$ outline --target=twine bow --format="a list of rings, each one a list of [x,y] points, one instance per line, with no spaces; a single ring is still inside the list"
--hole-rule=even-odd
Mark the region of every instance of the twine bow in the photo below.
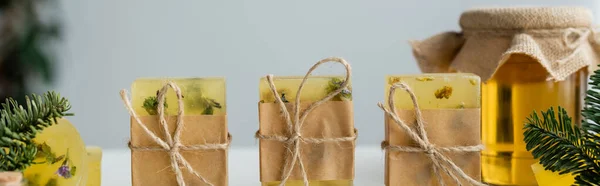
[[[418,147],[400,146],[392,146],[385,142],[382,143],[382,149],[401,152],[421,152],[426,154],[433,163],[432,167],[434,175],[438,175],[437,178],[440,185],[445,185],[441,176],[438,174],[440,170],[442,171],[455,181],[459,186],[461,183],[459,177],[465,180],[472,185],[481,186],[485,186],[485,184],[473,179],[463,171],[453,162],[441,152],[480,152],[483,148],[484,145],[447,147],[437,147],[429,141],[426,130],[425,131],[423,118],[414,93],[406,83],[396,83],[390,88],[389,95],[388,107],[385,107],[382,103],[378,103],[378,106],[402,128],[418,145]],[[406,91],[411,97],[414,107],[416,118],[416,122],[417,126],[416,131],[412,130],[405,122],[401,120],[397,114],[394,104],[394,94],[397,88],[400,88]]]
[[[569,55],[564,58],[557,60],[558,64],[563,64],[568,61],[576,55],[581,51],[585,43],[588,43],[589,37],[591,35],[595,35],[595,31],[592,29],[583,29],[567,28],[564,32],[563,37],[562,35],[563,44],[568,48],[574,50]],[[574,41],[570,38],[574,36],[576,38]],[[595,38],[594,38],[593,42],[596,42]]]
[[[279,186],[284,186],[287,181],[290,177],[294,167],[298,164],[300,168],[304,185],[309,186],[308,179],[304,164],[301,160],[300,148],[302,142],[307,143],[316,143],[335,142],[354,141],[356,138],[356,134],[348,137],[330,138],[307,138],[302,136],[301,129],[306,118],[313,109],[328,101],[348,87],[351,74],[351,67],[343,58],[332,57],[323,59],[313,65],[304,77],[298,89],[292,111],[294,118],[291,118],[291,114],[287,110],[285,103],[282,100],[277,90],[273,81],[273,75],[267,75],[266,78],[269,84],[270,89],[279,105],[287,125],[288,136],[269,136],[261,135],[259,130],[255,136],[257,139],[281,141],[285,143],[291,154],[291,158],[286,158],[284,163],[283,172]],[[344,65],[346,72],[346,78],[340,87],[323,98],[311,104],[305,110],[300,111],[300,96],[304,85],[308,78],[315,69],[322,64],[329,62],[335,62]]]
[[[211,186],[215,186],[211,182],[194,170],[190,164],[180,153],[181,150],[193,151],[202,150],[208,150],[227,149],[230,141],[230,135],[227,142],[222,144],[187,145],[189,146],[182,145],[180,141],[181,135],[183,128],[183,120],[182,118],[184,114],[183,96],[179,87],[173,82],[170,81],[159,90],[157,95],[158,105],[157,109],[158,113],[159,122],[166,137],[166,141],[158,137],[154,132],[150,131],[135,112],[127,96],[127,90],[121,90],[120,93],[122,99],[131,116],[136,120],[138,125],[143,129],[150,138],[156,142],[161,147],[141,147],[133,146],[130,141],[129,146],[131,150],[142,151],[167,151],[170,157],[171,168],[175,173],[178,186],[185,186],[184,178],[180,166],[181,165],[189,172],[206,184]],[[165,118],[164,108],[165,97],[169,87],[173,88],[178,100],[178,109],[175,133],[174,137],[172,137],[168,129],[167,122]]]

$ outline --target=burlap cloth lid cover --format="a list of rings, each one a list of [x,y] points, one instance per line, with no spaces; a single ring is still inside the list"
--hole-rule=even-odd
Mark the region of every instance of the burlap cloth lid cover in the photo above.
[[[445,32],[422,41],[412,41],[413,53],[422,71],[427,73],[460,72],[468,72],[477,74],[485,81],[491,78],[497,69],[514,54],[523,54],[539,62],[549,73],[549,79],[560,81],[582,68],[589,66],[595,67],[600,60],[597,52],[600,51],[592,25],[592,14],[588,9],[575,7],[524,7],[520,8],[495,8],[475,9],[466,11],[461,15],[460,24],[463,32]],[[591,71],[596,68],[587,68]]]

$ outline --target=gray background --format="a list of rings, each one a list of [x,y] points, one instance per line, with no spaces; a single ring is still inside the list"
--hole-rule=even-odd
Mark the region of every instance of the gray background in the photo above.
[[[352,64],[354,71],[353,83],[356,127],[360,130],[359,145],[377,145],[383,138],[383,114],[375,104],[383,98],[384,75],[389,74],[412,74],[419,73],[407,41],[411,39],[422,39],[442,31],[458,30],[458,17],[463,10],[474,7],[526,5],[579,5],[600,11],[599,1],[583,0],[466,0],[460,1],[437,0],[404,1],[396,0],[332,0],[328,1],[316,0],[292,1],[270,0],[242,0],[220,1],[182,0],[63,0],[61,5],[66,26],[66,38],[61,45],[58,81],[52,86],[38,86],[40,91],[47,88],[59,91],[71,100],[76,116],[69,118],[76,125],[87,145],[97,145],[107,148],[125,148],[129,133],[129,117],[118,95],[119,89],[128,88],[136,77],[193,76],[225,76],[227,80],[227,96],[229,128],[234,137],[233,146],[256,146],[253,136],[258,126],[257,120],[258,79],[269,73],[277,75],[303,75],[312,64],[322,58],[330,56],[342,56]],[[339,65],[319,70],[322,74],[340,73]]]

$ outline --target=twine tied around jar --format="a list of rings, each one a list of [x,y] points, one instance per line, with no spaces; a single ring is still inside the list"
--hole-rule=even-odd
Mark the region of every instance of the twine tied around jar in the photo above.
[[[158,104],[157,108],[159,121],[165,135],[166,141],[157,136],[154,132],[150,131],[135,112],[125,90],[121,90],[120,93],[122,99],[131,116],[136,120],[138,125],[145,131],[154,142],[161,147],[145,147],[133,146],[130,141],[129,148],[133,151],[164,151],[169,154],[171,167],[176,176],[178,186],[186,186],[180,164],[186,170],[202,181],[205,185],[214,186],[211,182],[194,170],[188,161],[181,155],[180,151],[196,151],[207,150],[228,149],[231,139],[231,135],[229,135],[226,143],[216,144],[190,145],[183,145],[180,141],[182,131],[184,127],[183,119],[184,111],[183,96],[179,87],[176,83],[170,81],[159,90],[157,96]],[[172,138],[165,117],[165,108],[164,104],[167,92],[169,87],[173,89],[177,97],[178,107],[175,134]]]
[[[469,183],[476,186],[486,186],[486,185],[472,178],[468,175],[449,158],[440,152],[450,152],[454,153],[469,152],[478,152],[483,150],[483,145],[444,147],[437,147],[429,141],[427,133],[424,126],[424,119],[414,93],[408,85],[404,83],[396,83],[390,88],[389,95],[388,107],[385,107],[382,103],[378,103],[378,106],[402,129],[406,132],[411,139],[417,143],[418,147],[404,146],[398,146],[390,145],[387,141],[382,142],[381,148],[385,150],[401,152],[418,153],[425,153],[432,162],[432,166],[433,174],[437,176],[438,181],[441,186],[445,185],[439,171],[441,171],[446,174],[451,178],[459,185],[461,184],[460,177]],[[407,92],[412,100],[416,117],[416,131],[410,128],[397,114],[394,102],[394,95],[397,88],[399,88]]]
[[[297,163],[300,169],[304,185],[308,186],[309,182],[304,164],[301,159],[301,143],[311,143],[315,144],[333,142],[355,141],[357,137],[356,130],[353,136],[330,138],[310,138],[302,136],[301,130],[305,120],[311,111],[320,105],[330,100],[349,86],[349,81],[351,77],[351,67],[344,59],[335,57],[329,57],[321,60],[309,69],[298,88],[295,101],[293,104],[292,112],[294,117],[288,111],[286,106],[278,92],[273,80],[273,75],[267,75],[266,78],[270,87],[270,89],[279,105],[287,127],[288,135],[283,136],[275,135],[262,135],[258,130],[254,137],[258,139],[279,141],[285,143],[287,149],[291,156],[286,156],[285,160],[279,186],[284,186],[291,175]],[[301,92],[306,82],[313,71],[322,64],[328,62],[333,62],[342,64],[345,68],[346,72],[346,78],[340,87],[323,98],[311,104],[304,110],[300,111],[300,98]]]

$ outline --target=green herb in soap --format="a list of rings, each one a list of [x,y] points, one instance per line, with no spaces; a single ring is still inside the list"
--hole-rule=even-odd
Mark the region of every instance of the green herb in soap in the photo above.
[[[337,101],[352,100],[352,94],[351,87],[349,86],[345,88],[340,92],[340,93],[332,98],[333,101]],[[336,77],[337,78],[331,78],[326,89],[328,94],[335,91],[342,87],[344,80],[341,79]]]
[[[220,109],[222,108],[221,104],[217,102],[213,99],[207,98],[203,98],[202,100],[205,108],[203,112],[202,111],[202,115],[212,115],[214,114],[214,110],[215,108]]]
[[[158,107],[158,101],[157,96],[146,97],[145,99],[142,107],[151,115],[157,115],[158,113],[157,109]],[[166,97],[165,100],[164,105],[165,109],[168,108],[168,103],[167,105]],[[157,93],[158,95],[158,90]]]

